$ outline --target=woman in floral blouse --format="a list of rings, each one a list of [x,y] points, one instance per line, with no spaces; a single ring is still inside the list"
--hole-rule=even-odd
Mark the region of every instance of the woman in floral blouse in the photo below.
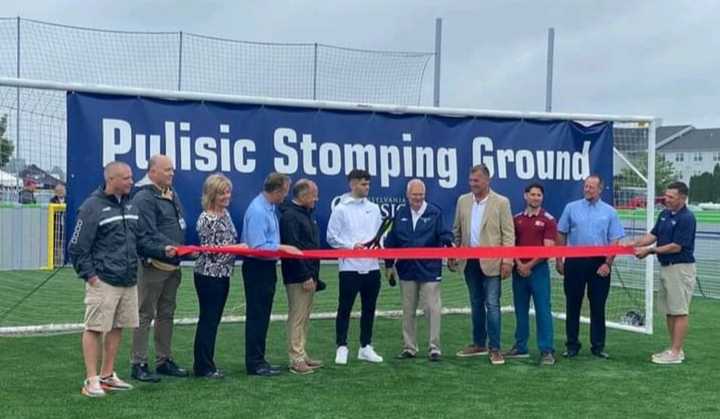
[[[194,345],[194,374],[201,377],[212,378],[223,378],[223,374],[214,364],[214,354],[217,331],[228,296],[230,278],[232,274],[235,261],[235,256],[228,254],[219,254],[201,253],[195,264],[194,275],[194,282],[198,297],[200,310]],[[202,206],[204,210],[198,218],[196,226],[201,245],[215,246],[234,245],[237,240],[237,232],[227,209],[229,205],[232,191],[232,182],[222,174],[213,174],[206,179],[203,187]]]

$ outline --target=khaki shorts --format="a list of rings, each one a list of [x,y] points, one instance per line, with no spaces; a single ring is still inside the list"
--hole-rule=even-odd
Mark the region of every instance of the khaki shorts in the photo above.
[[[657,305],[660,312],[667,315],[688,315],[690,303],[694,290],[696,282],[696,267],[694,263],[684,263],[660,267],[660,286],[658,292]]]
[[[86,330],[98,332],[107,332],[115,328],[137,328],[139,324],[137,286],[127,287],[113,286],[98,279],[93,286],[86,282],[85,302],[86,308],[84,321]]]

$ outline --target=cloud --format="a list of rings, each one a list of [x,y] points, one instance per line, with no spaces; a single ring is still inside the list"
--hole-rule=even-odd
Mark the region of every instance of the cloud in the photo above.
[[[551,26],[556,29],[554,111],[570,112],[626,114],[651,114],[662,118],[667,123],[691,123],[701,126],[720,126],[720,116],[716,103],[720,93],[718,77],[720,40],[716,33],[720,1],[551,1],[382,1],[378,0],[321,2],[312,0],[296,1],[229,1],[191,2],[130,0],[125,2],[91,1],[69,7],[64,2],[5,0],[2,13],[68,24],[124,30],[184,31],[238,39],[275,42],[315,42],[360,48],[398,50],[432,51],[435,16],[444,18],[441,100],[443,106],[529,110],[543,110],[545,101],[545,68],[546,30]],[[431,104],[432,74],[429,70],[423,92],[423,103]]]

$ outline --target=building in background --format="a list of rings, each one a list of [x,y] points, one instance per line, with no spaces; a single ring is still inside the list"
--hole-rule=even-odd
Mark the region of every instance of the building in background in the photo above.
[[[720,128],[697,129],[689,125],[683,126],[669,126],[658,129],[656,141],[658,154],[662,155],[666,160],[671,162],[678,175],[678,179],[689,185],[691,176],[696,176],[706,173],[712,173],[716,165],[720,164]]]

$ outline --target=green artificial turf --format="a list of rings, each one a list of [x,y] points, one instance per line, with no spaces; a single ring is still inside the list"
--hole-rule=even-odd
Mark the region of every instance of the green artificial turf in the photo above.
[[[370,418],[583,417],[720,417],[720,358],[718,354],[720,301],[696,297],[692,306],[691,329],[686,346],[687,360],[683,365],[659,366],[649,362],[651,352],[661,350],[668,344],[663,324],[659,320],[652,336],[609,329],[606,346],[611,358],[605,361],[589,356],[587,325],[580,326],[585,347],[577,359],[560,361],[553,367],[537,367],[534,334],[530,341],[532,360],[509,360],[505,366],[491,366],[485,358],[457,359],[453,353],[469,342],[470,318],[464,314],[443,316],[442,335],[444,358],[440,363],[430,363],[423,357],[403,361],[392,358],[402,349],[400,320],[378,319],[375,326],[374,347],[387,361],[378,366],[356,361],[358,320],[351,322],[351,360],[348,366],[334,366],[334,324],[333,320],[312,321],[308,346],[309,354],[326,362],[326,367],[309,376],[296,376],[288,373],[272,378],[247,377],[244,370],[244,323],[222,324],[218,337],[216,361],[228,376],[222,381],[165,378],[160,384],[136,384],[135,390],[92,400],[79,394],[84,375],[79,333],[36,337],[0,337],[0,417],[155,418],[195,417],[224,418],[335,418],[358,417]],[[174,342],[175,357],[182,366],[191,367],[194,326],[177,326]],[[269,332],[268,359],[279,366],[287,363],[284,323],[273,322]],[[116,368],[121,377],[128,378],[130,332],[125,333]],[[514,321],[512,314],[503,315],[503,346],[511,346]],[[563,348],[564,322],[555,321],[555,344],[559,352]],[[427,337],[425,321],[418,322],[421,348]]]

